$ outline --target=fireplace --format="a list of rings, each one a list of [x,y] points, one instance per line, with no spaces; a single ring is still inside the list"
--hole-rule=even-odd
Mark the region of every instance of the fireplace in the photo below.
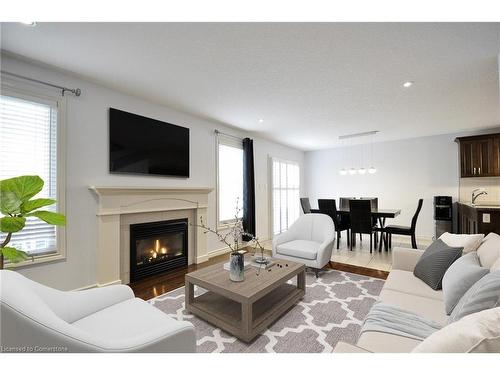
[[[180,267],[187,266],[188,262],[188,218],[172,220],[135,224],[130,224],[130,281],[133,282],[149,276],[166,272]]]

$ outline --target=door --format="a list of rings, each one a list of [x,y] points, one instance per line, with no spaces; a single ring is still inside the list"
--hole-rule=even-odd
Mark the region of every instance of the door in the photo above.
[[[493,138],[493,142],[492,147],[493,148],[492,155],[493,155],[492,166],[494,176],[500,176],[500,135]]]
[[[493,163],[493,138],[475,140],[473,147],[473,175],[478,176],[494,176]]]
[[[461,173],[461,177],[473,177],[473,151],[474,141],[460,141],[460,159]]]

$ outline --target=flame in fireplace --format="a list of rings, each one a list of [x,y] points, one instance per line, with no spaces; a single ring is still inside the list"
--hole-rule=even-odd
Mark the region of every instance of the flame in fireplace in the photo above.
[[[160,254],[162,255],[166,255],[168,251],[167,247],[161,247],[160,249],[160,241],[161,240],[157,239],[155,241],[155,246],[154,250],[150,250],[150,252],[152,259],[156,259]]]

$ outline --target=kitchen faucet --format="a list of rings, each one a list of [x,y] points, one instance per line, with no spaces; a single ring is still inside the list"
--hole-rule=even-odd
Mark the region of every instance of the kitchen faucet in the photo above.
[[[485,189],[483,188],[477,188],[472,191],[471,204],[473,205],[475,204],[475,200],[481,195],[487,195],[487,193]]]

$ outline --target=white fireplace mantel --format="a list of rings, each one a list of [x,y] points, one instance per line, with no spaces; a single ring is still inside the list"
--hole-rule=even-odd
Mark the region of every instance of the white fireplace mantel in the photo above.
[[[98,285],[105,285],[122,283],[120,275],[120,224],[123,216],[128,214],[153,213],[182,210],[193,210],[194,225],[195,230],[194,234],[193,255],[194,262],[199,263],[208,260],[206,239],[202,229],[196,225],[202,221],[207,222],[208,196],[214,189],[205,187],[169,187],[147,186],[90,186],[89,189],[96,195],[98,202],[97,218],[98,226],[98,246],[97,251]]]

